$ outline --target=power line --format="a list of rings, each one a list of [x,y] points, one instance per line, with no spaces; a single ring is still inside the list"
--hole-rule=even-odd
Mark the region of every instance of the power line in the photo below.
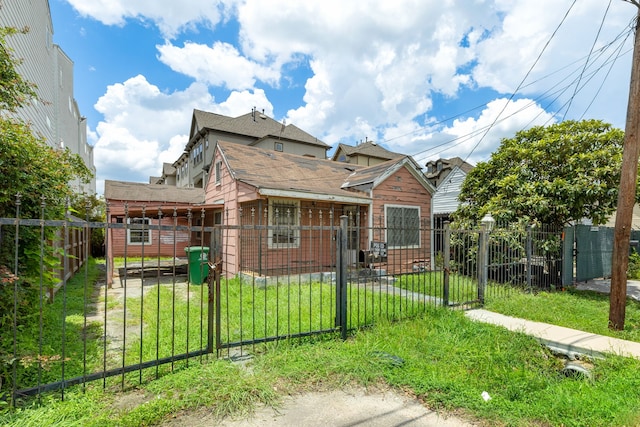
[[[509,99],[502,108],[501,112],[497,115],[489,129],[485,132],[464,159],[465,162],[484,139],[490,130],[507,107],[507,106],[515,96],[526,80],[529,75],[535,67],[552,40],[555,36],[560,27],[562,26],[570,12],[576,4],[577,0],[574,0],[559,24],[554,31],[549,39],[536,59],[526,74],[523,78],[521,82],[511,95]]]
[[[564,86],[560,87],[560,84],[571,77],[572,74],[577,73],[577,70],[570,73],[540,95],[534,98],[523,107],[517,110],[505,117],[496,119],[491,125],[486,125],[471,132],[443,142],[412,154],[415,156],[426,153],[443,146],[447,146],[445,149],[433,154],[437,154],[451,149],[465,142],[485,130],[489,131],[492,126],[505,120],[547,99],[552,98],[542,109],[546,111],[571,87],[575,84],[577,78],[571,81]],[[623,39],[615,52],[611,55],[596,69],[586,74],[588,78],[581,87],[582,88],[608,64],[612,67],[619,58],[631,50],[620,53],[630,33],[631,32],[627,31],[627,38]],[[536,83],[559,72],[581,61],[574,61],[573,63],[566,66],[537,80]],[[524,127],[528,127],[543,113],[541,112]],[[447,145],[459,140],[461,141],[451,146]],[[566,103],[561,106],[560,111],[568,104]],[[611,42],[607,47],[611,47]],[[619,35],[616,40],[620,39]]]
[[[591,107],[600,91],[616,60],[629,51],[621,52],[632,30],[626,29],[622,31],[611,41],[597,50],[594,49],[596,41],[598,40],[612,0],[608,5],[600,25],[596,38],[586,59],[579,59],[525,85],[524,81],[528,78],[560,28],[563,24],[577,1],[574,1],[547,42],[534,63],[495,119],[491,125],[477,129],[470,133],[444,142],[413,154],[414,156],[426,153],[462,138],[468,139],[478,134],[480,129],[485,130],[484,134],[469,152],[465,158],[466,161],[486,137],[491,128],[501,121],[500,117],[519,91],[523,89],[553,76],[578,63],[584,64],[578,78],[573,80],[571,84],[576,86],[574,92],[569,102],[564,104],[559,111],[571,105],[577,93],[586,86],[583,81],[587,70],[593,66],[614,44],[622,39],[622,41],[609,58],[599,65],[597,69],[589,74],[593,79],[608,63],[609,68],[598,90],[589,104],[587,110]],[[440,125],[479,109],[488,106],[487,102],[466,111],[426,125],[407,133],[383,140],[381,143],[389,142],[426,131],[431,127]],[[548,106],[553,105],[569,87],[565,86]],[[572,73],[555,84],[552,88],[556,87],[569,77]],[[549,97],[540,96],[533,99],[538,101]],[[464,140],[459,143],[440,152],[445,151],[461,144]],[[533,106],[535,102],[528,105]]]
[[[602,29],[608,13],[612,0],[609,0],[609,4],[608,4],[593,42],[582,72],[575,87],[574,92],[570,99],[566,110],[563,116],[562,120],[563,122],[569,110],[573,100],[577,94],[582,76],[588,65],[591,55],[596,44]]]

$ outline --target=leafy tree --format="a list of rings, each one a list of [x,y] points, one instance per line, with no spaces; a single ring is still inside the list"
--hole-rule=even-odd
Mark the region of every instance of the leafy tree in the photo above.
[[[71,153],[68,149],[60,150],[50,147],[41,137],[36,136],[28,124],[17,118],[15,113],[35,96],[34,85],[24,80],[16,69],[21,61],[15,58],[14,53],[6,43],[6,38],[20,31],[13,28],[0,27],[0,217],[14,217],[18,212],[17,195],[20,194],[19,213],[21,217],[33,218],[60,219],[65,213],[67,201],[74,194],[69,183],[76,179],[88,182],[91,174],[79,156]],[[15,227],[0,227],[0,332],[0,385],[9,384],[11,371],[19,360],[27,361],[31,353],[40,355],[36,349],[20,349],[20,354],[14,354],[12,335],[9,331],[15,328],[21,331],[27,330],[38,319],[34,314],[42,297],[37,285],[42,278],[43,285],[50,286],[57,282],[55,265],[60,265],[53,248],[42,243],[55,241],[57,237],[53,227],[44,227],[44,237],[38,227],[23,227],[19,230],[18,275],[14,274],[15,256]],[[41,277],[41,259],[45,267]]]
[[[477,221],[488,212],[499,221],[512,222],[524,219],[557,226],[561,226],[583,218],[589,218],[596,224],[602,224],[616,208],[624,132],[598,120],[580,121],[567,121],[546,127],[540,126],[516,133],[515,137],[503,139],[500,146],[487,162],[481,162],[468,174],[462,187],[460,197],[461,205],[455,215],[455,219]]]
[[[16,213],[16,195],[20,193],[20,217],[40,218],[44,206],[44,218],[59,218],[65,213],[66,200],[74,194],[69,183],[78,178],[86,182],[90,179],[91,173],[78,155],[74,155],[67,149],[61,150],[48,146],[41,137],[36,136],[28,124],[15,117],[15,113],[18,109],[35,96],[32,84],[24,80],[15,69],[20,63],[6,43],[6,37],[16,34],[17,29],[0,27],[0,171],[0,217],[13,217]],[[30,274],[37,270],[41,238],[40,234],[24,230],[21,234],[21,241],[19,257],[21,271]],[[12,265],[13,255],[13,230],[7,227],[0,236],[0,265]]]
[[[17,72],[16,68],[22,61],[14,57],[11,49],[6,45],[5,41],[7,36],[11,36],[17,33],[27,33],[27,28],[21,30],[11,27],[0,27],[0,110],[13,112],[31,98],[35,98],[34,84],[28,82]]]

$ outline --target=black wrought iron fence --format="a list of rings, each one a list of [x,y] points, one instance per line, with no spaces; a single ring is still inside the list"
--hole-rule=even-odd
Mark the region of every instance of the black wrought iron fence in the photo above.
[[[421,315],[438,306],[468,308],[479,306],[494,295],[504,295],[515,286],[528,289],[554,287],[559,273],[555,249],[558,237],[553,231],[541,229],[429,229],[429,224],[387,225],[357,210],[329,208],[274,212],[248,207],[236,211],[172,206],[125,206],[108,208],[106,223],[67,217],[60,220],[11,218],[0,218],[0,236],[12,238],[12,261],[0,269],[0,303],[3,309],[0,326],[4,332],[0,344],[0,391],[5,400],[57,390],[64,399],[65,388],[100,380],[103,386],[145,381],[207,357],[229,356],[284,339],[303,339],[320,333],[347,336],[348,332],[384,320],[399,320]],[[88,258],[88,245],[81,246],[88,261],[71,278],[69,262],[59,262],[57,267],[42,263],[35,272],[21,267],[22,233],[36,233],[44,227],[53,228],[63,241],[63,258],[74,257],[70,230],[83,230],[84,237],[97,229],[104,231],[107,257],[98,261]],[[47,269],[60,270],[61,283],[53,300],[43,278]],[[442,252],[435,252],[432,242],[437,238],[445,244]],[[50,242],[43,239],[36,250],[45,253]],[[298,215],[277,221],[268,220],[273,215]]]

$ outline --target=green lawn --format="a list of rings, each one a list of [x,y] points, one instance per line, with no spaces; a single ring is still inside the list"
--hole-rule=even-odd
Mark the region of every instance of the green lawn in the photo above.
[[[639,361],[617,357],[593,361],[593,380],[568,378],[561,374],[562,360],[552,355],[533,338],[497,327],[467,320],[462,312],[431,308],[423,317],[397,322],[380,322],[375,327],[354,334],[347,340],[323,339],[274,343],[263,353],[256,355],[249,370],[223,360],[195,361],[188,367],[123,392],[109,389],[104,393],[98,384],[91,386],[86,394],[70,390],[64,403],[55,398],[45,400],[45,405],[1,413],[0,424],[10,426],[50,425],[125,426],[154,425],[182,412],[205,408],[218,416],[247,413],[260,404],[277,404],[287,394],[318,388],[340,388],[348,384],[375,386],[383,383],[415,395],[432,408],[445,412],[452,412],[487,425],[532,426],[627,426],[640,424],[640,392]],[[117,403],[128,397],[133,400],[141,398],[143,403],[124,408]],[[493,398],[487,403],[479,396],[486,390]]]
[[[374,327],[352,332],[347,341],[340,340],[338,334],[300,338],[245,349],[254,354],[249,371],[225,360],[208,357],[191,359],[190,363],[177,363],[174,372],[168,375],[169,367],[147,369],[141,379],[134,373],[126,376],[124,392],[116,378],[103,390],[101,381],[88,384],[86,394],[78,387],[69,388],[62,403],[57,392],[42,399],[42,404],[23,402],[21,410],[0,410],[0,425],[15,426],[46,425],[133,426],[158,424],[183,411],[204,409],[219,416],[244,414],[261,404],[276,405],[288,394],[316,388],[339,388],[347,384],[371,386],[383,383],[415,395],[433,409],[454,413],[488,425],[521,426],[625,426],[640,425],[640,361],[613,356],[593,361],[592,379],[566,378],[561,372],[564,363],[531,337],[494,326],[469,321],[461,311],[440,308],[414,296],[407,299],[395,293],[383,298],[374,286],[351,286],[348,291],[351,310],[350,325],[374,322]],[[317,328],[332,328],[335,314],[334,285],[314,283],[258,287],[233,281],[225,283],[221,305],[229,315],[220,320],[225,341],[238,341],[284,333],[293,335]],[[207,340],[201,329],[207,313],[205,287],[181,288],[174,297],[167,286],[152,286],[142,297],[127,298],[128,328],[142,331],[142,342],[132,332],[125,351],[128,364],[200,348]],[[508,314],[638,341],[637,328],[640,310],[636,302],[627,305],[627,328],[618,334],[607,329],[608,296],[570,290],[566,292],[530,294],[512,291],[507,298],[503,292],[487,298],[486,308]],[[87,362],[101,365],[101,347],[93,342],[84,343],[79,337],[82,310],[73,294],[84,295],[84,286],[76,285],[77,290],[67,289],[67,356],[80,350],[71,343],[71,337],[93,355]],[[423,274],[403,278],[394,285],[436,297],[442,288],[436,277]],[[463,298],[478,293],[472,280],[458,279]],[[142,403],[124,408],[118,402],[128,399]],[[493,398],[486,403],[479,395],[486,390]],[[70,363],[67,373],[80,368]],[[119,305],[109,301],[110,309]]]
[[[517,291],[513,291],[507,296],[494,297],[487,300],[485,307],[486,309],[507,315],[566,327],[632,341],[640,342],[640,302],[631,299],[627,299],[625,327],[623,331],[614,331],[608,328],[609,304],[609,295],[591,291],[580,291],[570,288],[563,292],[541,292],[536,294]]]

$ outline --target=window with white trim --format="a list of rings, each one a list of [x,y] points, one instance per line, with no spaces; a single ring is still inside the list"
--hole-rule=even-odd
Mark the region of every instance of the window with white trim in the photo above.
[[[387,231],[387,244],[388,248],[397,248],[420,247],[420,206],[415,206],[385,205],[385,216]]]
[[[295,248],[299,247],[299,238],[300,234],[299,227],[299,216],[300,206],[299,201],[293,200],[289,200],[273,199],[269,204],[269,225],[271,226],[269,230],[269,248]]]
[[[215,164],[215,182],[216,184],[220,184],[221,183],[222,173],[222,163],[221,161],[217,161]]]
[[[152,239],[151,232],[147,227],[152,224],[150,218],[128,218],[128,224],[130,225],[127,229],[127,244],[133,245],[152,244]]]

